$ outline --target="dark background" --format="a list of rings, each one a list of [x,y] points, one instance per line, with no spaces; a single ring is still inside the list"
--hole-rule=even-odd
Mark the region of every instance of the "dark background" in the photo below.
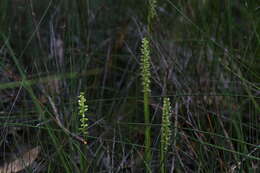
[[[152,32],[147,32],[148,1],[142,0],[108,0],[104,1],[90,0],[79,0],[75,1],[65,0],[42,1],[38,0],[1,0],[0,5],[0,129],[1,135],[0,146],[2,166],[15,153],[23,153],[38,145],[42,149],[35,162],[21,172],[143,172],[143,144],[144,136],[142,88],[140,77],[141,40],[146,35],[151,41],[151,91],[150,108],[152,119],[152,171],[156,172],[160,166],[158,155],[160,142],[160,136],[162,97],[166,96],[170,98],[172,105],[172,122],[175,126],[166,163],[167,169],[177,172],[228,172],[232,171],[259,172],[259,135],[260,109],[259,104],[260,84],[260,43],[260,5],[258,0],[224,1],[201,0],[197,1],[179,0],[158,0],[156,9],[157,15],[152,24]],[[63,126],[72,133],[81,136],[78,128],[80,123],[77,102],[79,92],[85,92],[88,105],[89,131],[88,144],[84,145],[69,134],[57,123],[56,108]]]

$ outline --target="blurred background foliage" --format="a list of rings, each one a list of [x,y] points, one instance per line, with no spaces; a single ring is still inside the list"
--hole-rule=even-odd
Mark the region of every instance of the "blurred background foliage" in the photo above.
[[[143,172],[144,167],[142,163],[144,131],[142,113],[143,112],[139,65],[141,40],[146,34],[152,41],[152,96],[151,101],[153,141],[153,171],[160,167],[158,159],[159,134],[161,117],[162,96],[169,96],[173,105],[173,113],[172,122],[177,124],[176,131],[166,163],[168,169],[177,172],[229,172],[233,171],[250,172],[258,172],[260,156],[259,148],[260,114],[259,100],[260,67],[260,7],[259,0],[232,0],[222,1],[200,0],[157,0],[157,18],[152,24],[152,32],[147,34],[147,0],[108,0],[104,1],[90,0],[44,0],[0,0],[0,86],[1,134],[3,138],[0,144],[3,155],[0,159],[4,161],[8,154],[21,149],[21,145],[26,147],[40,145],[43,151],[37,164],[33,165],[33,170],[26,169],[25,172],[80,172]],[[63,125],[73,133],[78,134],[79,120],[77,105],[77,97],[82,90],[86,93],[89,106],[90,134],[88,147],[74,140],[61,129],[55,120],[55,109],[49,100],[54,101]]]

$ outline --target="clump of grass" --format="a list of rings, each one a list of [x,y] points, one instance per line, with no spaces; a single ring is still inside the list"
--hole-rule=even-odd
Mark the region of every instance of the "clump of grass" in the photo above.
[[[168,148],[170,144],[171,130],[170,116],[171,112],[171,106],[169,98],[164,98],[163,101],[163,113],[162,118],[161,135],[161,142],[160,153],[160,157],[161,173],[165,173],[165,163],[166,155]]]
[[[141,62],[141,73],[143,89],[144,109],[144,116],[146,128],[145,129],[145,160],[147,171],[148,172],[150,172],[150,162],[152,157],[151,152],[151,133],[150,120],[149,103],[150,91],[151,93],[150,84],[150,76],[151,78],[150,69],[150,53],[149,40],[148,42],[147,38],[143,38],[142,42],[142,46],[141,53],[142,51]]]
[[[86,115],[85,114],[88,110],[88,106],[86,102],[86,99],[84,95],[84,92],[81,92],[79,96],[78,95],[79,99],[78,102],[79,114],[81,117],[80,122],[81,122],[79,130],[83,133],[85,140],[87,137],[88,133],[87,128],[88,130],[88,119]]]

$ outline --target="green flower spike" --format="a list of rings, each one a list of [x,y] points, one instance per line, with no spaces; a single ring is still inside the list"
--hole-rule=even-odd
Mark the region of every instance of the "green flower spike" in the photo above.
[[[80,123],[81,121],[81,125],[79,129],[83,134],[86,137],[88,134],[87,127],[88,129],[88,119],[85,114],[88,110],[88,105],[86,103],[86,99],[83,92],[82,91],[78,97],[79,97],[78,103],[79,109],[79,115],[81,116]]]
[[[170,144],[171,130],[170,116],[171,112],[171,107],[169,98],[164,98],[163,101],[163,112],[162,119],[161,136],[161,144],[160,153],[161,171],[159,172],[164,173],[166,172],[165,161],[166,157],[166,153]]]
[[[163,101],[163,108],[162,125],[161,130],[162,134],[161,139],[161,143],[163,151],[166,152],[168,149],[169,144],[170,146],[171,129],[170,115],[171,113],[171,107],[169,98],[164,98]]]
[[[148,42],[147,38],[143,38],[142,43],[142,47],[141,52],[142,50],[141,63],[141,74],[142,78],[143,92],[148,93],[150,93],[150,75],[151,77],[150,70],[150,55],[149,40]]]
[[[150,88],[150,76],[151,78],[150,69],[150,54],[149,41],[145,38],[143,38],[142,42],[142,46],[141,50],[142,54],[141,59],[141,74],[143,89],[144,109],[144,113],[145,133],[145,138],[144,142],[145,148],[145,155],[144,159],[146,168],[146,172],[149,173],[151,172],[150,167],[151,162],[152,158],[151,141],[151,132],[149,106],[149,99],[151,91]]]
[[[156,12],[157,0],[149,0],[149,4],[150,8],[149,6],[150,10],[149,8],[150,18],[152,19],[156,16]]]

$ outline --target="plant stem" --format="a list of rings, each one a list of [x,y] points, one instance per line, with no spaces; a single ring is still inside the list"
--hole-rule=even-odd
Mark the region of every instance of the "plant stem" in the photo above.
[[[151,152],[151,132],[150,119],[149,102],[149,92],[144,92],[144,111],[145,127],[145,160],[147,169],[146,172],[151,172],[150,169],[151,155],[152,157]]]

